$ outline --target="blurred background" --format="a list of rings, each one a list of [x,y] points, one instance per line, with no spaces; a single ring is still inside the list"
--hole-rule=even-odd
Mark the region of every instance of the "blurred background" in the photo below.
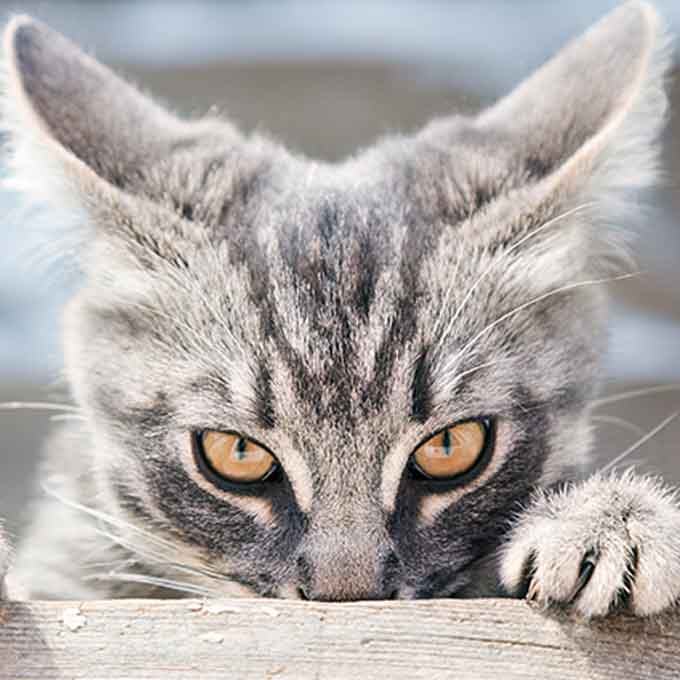
[[[201,113],[215,105],[246,130],[265,129],[295,149],[323,159],[338,159],[392,130],[415,130],[431,117],[456,110],[474,111],[508,90],[568,40],[619,3],[610,0],[462,0],[447,2],[392,0],[247,2],[243,1],[0,2],[0,19],[21,11],[42,19],[179,111]],[[608,359],[605,392],[615,394],[652,385],[669,387],[666,391],[605,404],[599,411],[597,453],[605,461],[622,451],[680,407],[680,392],[670,390],[680,377],[680,80],[675,69],[669,81],[672,114],[663,141],[666,182],[649,196],[649,210],[640,228],[636,251],[641,277],[612,286],[611,350]],[[49,233],[32,231],[30,219],[16,220],[16,197],[0,190],[0,210],[5,217],[0,233],[0,402],[65,400],[55,383],[60,371],[59,316],[64,301],[77,282],[41,265],[41,253],[49,252]],[[0,409],[0,517],[7,517],[10,530],[17,531],[25,517],[26,503],[36,483],[35,466],[42,439],[50,424],[49,411]],[[632,457],[645,469],[662,472],[670,480],[680,482],[680,419],[657,434]],[[680,35],[680,1],[656,0],[672,32]]]

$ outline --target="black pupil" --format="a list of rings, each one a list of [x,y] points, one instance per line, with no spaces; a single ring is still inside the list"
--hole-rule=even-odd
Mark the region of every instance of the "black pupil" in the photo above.
[[[236,452],[239,454],[238,457],[240,461],[244,458],[244,454],[247,448],[247,443],[245,439],[241,437],[237,440],[236,447]]]
[[[450,430],[448,429],[443,432],[442,438],[442,443],[444,450],[446,456],[450,456],[452,452],[451,449],[451,437]]]

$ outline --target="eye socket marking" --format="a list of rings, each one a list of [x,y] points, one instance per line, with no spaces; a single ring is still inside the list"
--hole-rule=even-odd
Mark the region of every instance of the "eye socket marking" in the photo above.
[[[235,485],[244,485],[272,481],[278,478],[280,465],[275,457],[265,447],[237,433],[205,430],[194,434],[194,449],[196,461],[200,470],[212,483],[221,488],[231,488]]]
[[[493,448],[494,432],[493,421],[487,418],[479,418],[461,422],[441,430],[419,445],[411,455],[409,461],[409,468],[416,478],[438,481],[462,481],[478,471],[488,459]]]

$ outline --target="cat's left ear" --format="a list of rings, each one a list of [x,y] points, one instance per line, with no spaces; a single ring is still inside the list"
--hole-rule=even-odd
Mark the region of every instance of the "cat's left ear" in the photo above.
[[[74,196],[77,202],[91,200],[92,196],[116,200],[116,192],[135,193],[143,176],[142,170],[170,153],[190,146],[210,133],[211,121],[185,122],[170,113],[56,32],[29,17],[21,16],[10,21],[4,32],[4,67],[3,126],[11,152],[9,156],[10,176],[15,187],[38,198],[57,205]],[[219,122],[222,140],[229,138],[230,126]]]

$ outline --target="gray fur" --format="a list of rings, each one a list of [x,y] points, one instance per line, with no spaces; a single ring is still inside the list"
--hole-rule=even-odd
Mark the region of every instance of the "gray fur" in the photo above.
[[[668,52],[651,7],[633,1],[612,13],[499,103],[476,117],[438,120],[413,137],[392,137],[334,166],[295,156],[268,138],[244,138],[223,120],[180,121],[46,27],[25,17],[13,20],[5,31],[5,115],[14,185],[76,232],[85,284],[69,305],[65,317],[66,375],[82,417],[50,440],[44,477],[52,493],[39,506],[14,568],[32,596],[77,598],[194,593],[345,599],[490,594],[518,588],[533,555],[533,594],[548,601],[562,600],[579,566],[545,567],[566,541],[578,562],[591,547],[607,558],[576,604],[585,616],[605,613],[618,590],[631,586],[635,612],[652,614],[680,595],[680,580],[670,578],[663,598],[648,585],[664,578],[657,565],[676,556],[677,528],[673,501],[648,483],[631,477],[599,479],[557,493],[542,491],[508,531],[514,516],[536,490],[568,480],[587,463],[590,447],[590,403],[596,389],[605,328],[604,295],[598,283],[621,253],[619,218],[631,208],[624,200],[653,180],[656,163],[655,138],[666,112],[662,83]],[[444,489],[410,480],[405,470],[409,455],[425,437],[459,420],[484,415],[498,420],[496,453],[479,476],[462,487]],[[240,431],[270,447],[287,473],[281,485],[245,494],[213,488],[192,463],[190,433],[204,428]],[[630,550],[621,543],[628,522],[639,522],[639,571],[624,581]],[[588,521],[579,520],[583,493],[594,497]],[[500,575],[495,574],[495,557],[509,535]]]

